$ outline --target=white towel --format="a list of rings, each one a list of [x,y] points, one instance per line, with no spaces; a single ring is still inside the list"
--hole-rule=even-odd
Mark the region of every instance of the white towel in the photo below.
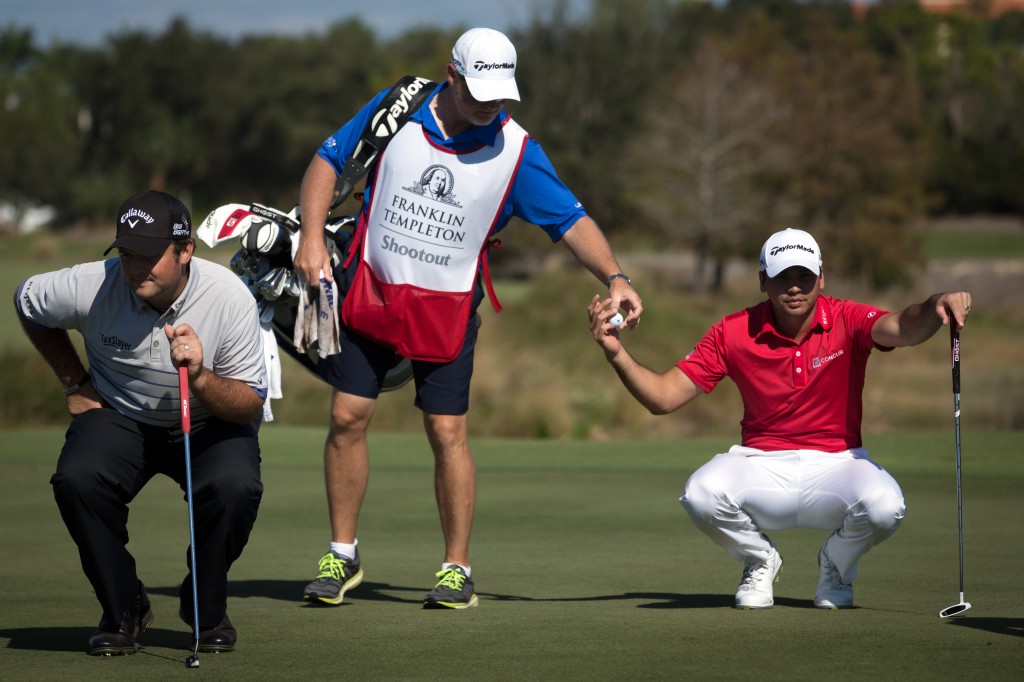
[[[317,341],[318,327],[316,320],[316,306],[310,298],[311,290],[299,275],[300,293],[293,334],[293,345],[300,353],[306,353],[309,347]]]
[[[319,283],[319,296],[314,297],[310,287],[305,282],[299,272],[294,270],[300,287],[299,301],[293,336],[294,347],[300,352],[306,353],[308,349],[315,347],[320,359],[340,352],[339,303],[336,284],[326,282],[321,269]],[[297,234],[292,237],[292,258],[297,253],[299,239]]]
[[[269,322],[261,320],[261,332],[263,343],[265,364],[268,376],[268,390],[263,409],[263,422],[273,421],[273,415],[271,407],[271,399],[279,399],[283,398],[281,376],[281,364],[277,340]]]
[[[338,290],[335,283],[328,283],[321,277],[320,282],[318,306],[318,354],[321,359],[340,352],[340,334]]]

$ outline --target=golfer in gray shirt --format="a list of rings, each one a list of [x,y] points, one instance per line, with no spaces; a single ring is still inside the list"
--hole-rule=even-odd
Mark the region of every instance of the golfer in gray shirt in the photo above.
[[[180,200],[163,192],[149,191],[127,198],[118,214],[116,238],[104,255],[116,248],[118,257],[33,276],[19,286],[15,305],[25,333],[63,385],[71,421],[51,483],[61,515],[80,552],[81,563],[103,609],[99,626],[89,640],[89,654],[101,655],[133,654],[137,639],[154,618],[146,592],[127,547],[128,505],[155,474],[166,474],[186,491],[184,438],[181,426],[178,367],[187,367],[191,415],[190,445],[199,623],[198,651],[213,652],[233,651],[238,636],[227,615],[227,572],[246,545],[262,496],[258,426],[268,386],[256,302],[238,277],[222,266],[194,257],[190,214]],[[181,582],[179,616],[194,629],[191,572]],[[67,332],[73,328],[81,334],[87,362],[83,363]]]

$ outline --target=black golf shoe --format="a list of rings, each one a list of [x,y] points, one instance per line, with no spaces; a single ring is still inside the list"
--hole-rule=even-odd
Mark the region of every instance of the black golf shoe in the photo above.
[[[97,630],[89,639],[89,654],[97,656],[130,655],[137,651],[137,639],[155,620],[145,588],[140,584],[140,591],[136,599],[126,608],[117,631],[110,631],[105,621],[101,620]]]
[[[198,653],[225,653],[234,651],[237,638],[237,633],[226,613],[217,627],[205,629],[201,626],[198,641]],[[179,609],[179,617],[192,628],[194,638],[194,627],[191,618],[186,616],[186,612],[183,607]]]

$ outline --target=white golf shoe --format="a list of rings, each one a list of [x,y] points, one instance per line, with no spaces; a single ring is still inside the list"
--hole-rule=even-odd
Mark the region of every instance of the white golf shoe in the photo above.
[[[853,584],[844,582],[836,566],[827,556],[823,548],[819,552],[819,579],[814,600],[814,607],[825,609],[853,608]]]
[[[744,568],[741,582],[735,597],[735,608],[744,609],[759,609],[770,608],[773,604],[773,585],[781,571],[783,561],[781,556],[773,546],[766,561],[752,557],[747,557],[744,562]]]

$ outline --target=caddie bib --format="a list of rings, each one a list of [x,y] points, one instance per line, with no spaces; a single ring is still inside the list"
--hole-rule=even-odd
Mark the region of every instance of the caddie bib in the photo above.
[[[382,156],[376,174],[370,206],[358,228],[360,262],[342,306],[342,319],[349,328],[393,349],[408,359],[447,362],[456,358],[463,344],[472,304],[472,293],[477,271],[522,158],[528,134],[508,117],[493,144],[458,152],[433,144],[420,123],[411,122],[399,131]]]

